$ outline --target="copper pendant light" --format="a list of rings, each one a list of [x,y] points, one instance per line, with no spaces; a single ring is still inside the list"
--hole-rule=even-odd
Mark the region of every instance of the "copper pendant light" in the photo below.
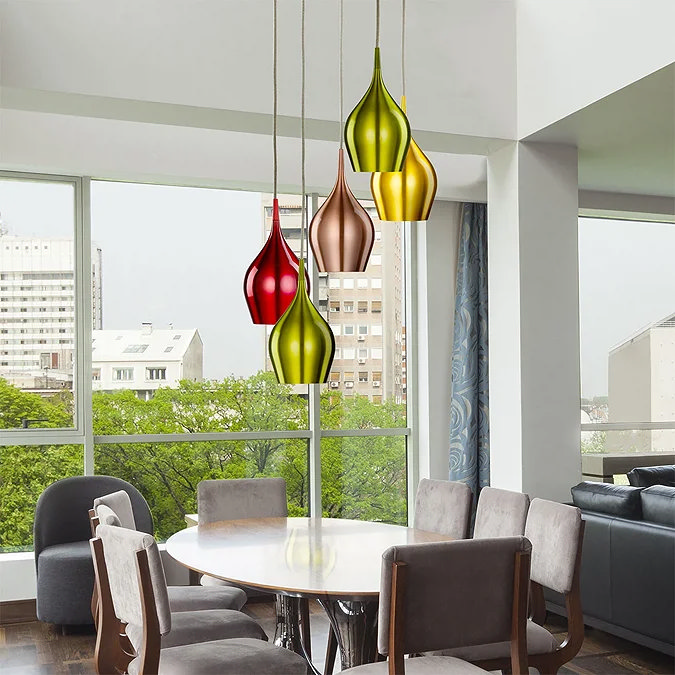
[[[373,77],[369,89],[348,117],[344,132],[346,145],[354,171],[363,172],[401,171],[410,140],[410,127],[406,116],[389,93],[382,78],[379,43],[379,32],[380,0],[376,0],[376,40]]]
[[[344,152],[341,131],[337,178],[331,193],[312,219],[309,230],[309,240],[320,272],[361,272],[365,271],[374,241],[374,228],[371,218],[352,193],[347,183],[344,173]],[[340,61],[339,76],[339,106],[340,130],[342,130],[343,92],[342,54],[343,38],[343,0],[340,0],[339,9]]]
[[[275,324],[289,306],[296,294],[298,274],[298,259],[286,241],[281,230],[277,194],[277,96],[278,92],[277,81],[277,0],[274,0],[273,31],[273,88],[274,92],[273,111],[273,148],[274,182],[272,228],[268,238],[262,249],[248,268],[244,278],[244,296],[254,324]]]
[[[269,340],[269,353],[275,373],[279,382],[289,384],[322,383],[326,381],[332,364],[335,350],[335,342],[331,329],[310,300],[305,282],[304,255],[307,209],[305,187],[305,0],[301,0],[301,62],[302,66],[301,103],[301,152],[302,186],[301,239],[298,283],[295,297],[288,309],[272,329]]]
[[[437,176],[433,166],[411,136],[410,143],[401,172],[375,172],[371,177],[371,190],[377,209],[380,220],[387,221],[424,221],[428,219],[437,189]],[[401,109],[407,113],[406,106],[405,52],[406,0],[402,0],[401,35],[401,64],[402,90]]]

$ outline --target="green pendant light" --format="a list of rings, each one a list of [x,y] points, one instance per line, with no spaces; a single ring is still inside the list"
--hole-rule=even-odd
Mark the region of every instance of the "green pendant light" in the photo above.
[[[305,279],[304,250],[307,227],[307,215],[305,185],[305,0],[301,0],[301,51],[302,73],[301,96],[301,149],[302,183],[301,242],[299,262],[298,281],[296,295],[288,308],[272,329],[269,340],[269,353],[274,370],[279,382],[285,384],[326,383],[333,359],[335,350],[335,341],[331,329],[312,303],[308,295]]]
[[[386,89],[382,76],[380,59],[379,38],[380,16],[380,0],[376,0],[376,40],[373,77],[369,89],[348,117],[345,126],[345,143],[354,171],[361,172],[396,172],[401,171],[411,137],[410,126],[406,116]]]

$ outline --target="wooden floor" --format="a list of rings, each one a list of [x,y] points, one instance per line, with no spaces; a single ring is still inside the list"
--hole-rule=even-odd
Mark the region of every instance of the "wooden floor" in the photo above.
[[[74,675],[94,673],[92,657],[94,648],[95,637],[91,629],[83,629],[63,637],[53,626],[36,622],[0,626],[0,675]],[[651,674],[672,675],[675,671],[675,660],[667,656],[593,629],[587,629],[586,639],[580,654],[569,664],[560,670],[560,674],[597,675]],[[328,627],[327,618],[317,603],[312,603],[312,646],[315,664],[322,670]],[[259,620],[269,635],[273,637],[275,620],[273,605],[268,603],[251,604],[248,612]],[[563,618],[552,616],[547,628],[555,633],[564,632],[565,626]]]

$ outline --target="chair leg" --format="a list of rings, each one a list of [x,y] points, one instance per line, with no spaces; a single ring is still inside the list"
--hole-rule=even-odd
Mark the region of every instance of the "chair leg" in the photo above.
[[[325,660],[324,675],[332,675],[336,658],[338,645],[336,636],[332,624],[329,628],[328,637]]]

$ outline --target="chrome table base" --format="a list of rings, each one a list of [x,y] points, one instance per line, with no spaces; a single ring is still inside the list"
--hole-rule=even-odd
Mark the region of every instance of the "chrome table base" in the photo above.
[[[377,661],[377,631],[378,599],[366,600],[343,600],[326,597],[318,600],[326,612],[337,637],[340,653],[342,670],[356,666]]]

